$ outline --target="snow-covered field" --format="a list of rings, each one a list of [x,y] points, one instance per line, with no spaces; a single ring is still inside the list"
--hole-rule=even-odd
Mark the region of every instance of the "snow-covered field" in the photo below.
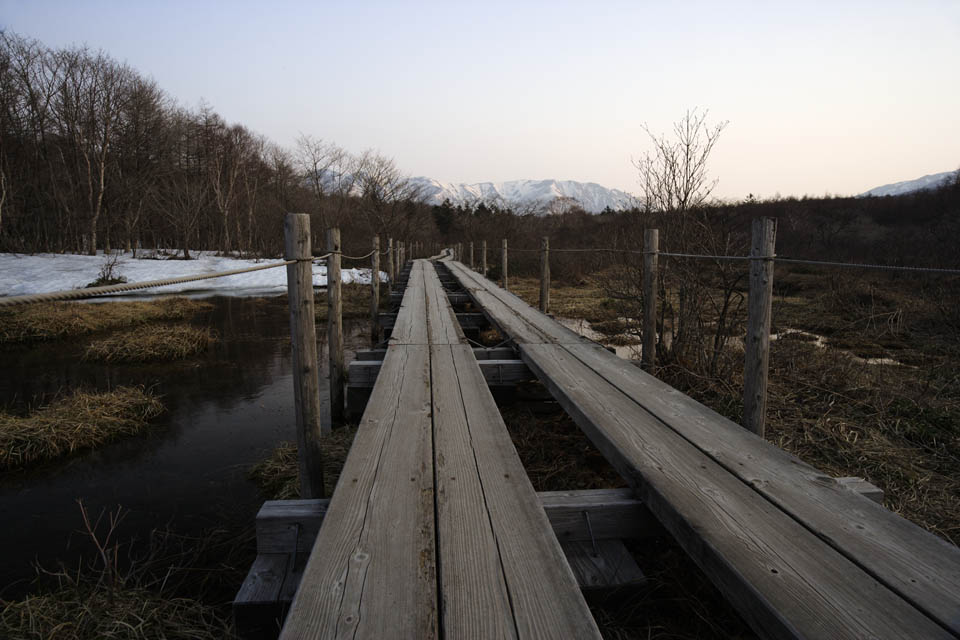
[[[32,255],[0,253],[0,296],[14,296],[82,288],[98,278],[101,268],[107,259],[102,254],[95,256],[64,254],[36,254]],[[253,272],[124,293],[121,297],[145,297],[178,293],[199,297],[219,295],[230,296],[258,296],[281,295],[287,292],[286,268],[278,267]],[[130,283],[203,274],[238,269],[279,260],[260,261],[217,256],[207,252],[197,252],[193,260],[134,259],[128,253],[120,257],[113,274],[127,278]],[[371,269],[343,269],[341,282],[370,284]],[[325,287],[327,283],[326,266],[313,264],[313,282],[315,287]],[[387,275],[381,271],[381,281],[387,281]]]

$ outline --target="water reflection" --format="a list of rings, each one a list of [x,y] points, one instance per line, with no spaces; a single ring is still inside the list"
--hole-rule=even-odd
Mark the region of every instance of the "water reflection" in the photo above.
[[[109,445],[65,461],[26,472],[7,473],[0,478],[0,573],[7,598],[22,589],[10,584],[33,576],[31,561],[36,558],[45,563],[72,556],[67,544],[83,543],[76,533],[81,524],[76,499],[80,497],[93,513],[121,505],[130,510],[120,534],[142,538],[153,528],[171,524],[178,532],[195,532],[207,527],[250,525],[263,498],[246,476],[249,466],[265,457],[279,440],[295,440],[287,299],[211,298],[216,308],[193,321],[216,330],[221,339],[208,353],[188,361],[155,365],[105,365],[81,361],[83,342],[48,344],[34,349],[5,352],[0,379],[0,405],[18,412],[63,390],[81,387],[100,390],[123,384],[143,384],[162,394],[167,410],[149,433]],[[347,362],[353,358],[353,350],[366,347],[367,323],[344,320]],[[326,378],[326,330],[318,325],[322,388]],[[320,388],[324,415],[329,411],[326,389]]]

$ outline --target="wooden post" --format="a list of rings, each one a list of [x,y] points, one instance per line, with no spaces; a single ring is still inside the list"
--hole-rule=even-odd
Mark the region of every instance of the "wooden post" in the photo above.
[[[395,285],[395,271],[394,267],[395,263],[394,258],[394,243],[393,238],[388,238],[387,247],[387,255],[386,253],[388,274],[391,290]]]
[[[328,261],[327,278],[328,316],[329,384],[331,423],[340,425],[344,418],[344,397],[345,367],[343,345],[342,322],[341,271],[341,244],[339,228],[327,229],[327,251],[332,253]]]
[[[471,270],[473,270],[475,265],[474,258],[474,244],[471,240],[469,243],[469,265]]]
[[[502,250],[501,281],[501,287],[508,290],[508,241],[504,238],[502,241]]]
[[[329,427],[325,429],[321,419],[321,408],[319,394],[319,371],[315,322],[310,223],[309,214],[290,214],[284,218],[285,260],[298,260],[293,264],[287,265],[288,297],[292,346],[293,373],[301,498],[322,498],[324,494],[320,437]]]
[[[379,342],[380,338],[379,307],[379,297],[380,281],[379,277],[380,269],[380,241],[379,236],[374,236],[373,241],[371,261],[371,341],[374,346]]]
[[[656,323],[657,301],[658,242],[658,229],[645,229],[644,234],[643,259],[643,294],[644,300],[642,338],[643,342],[641,358],[642,368],[651,373],[655,370],[657,336]]]
[[[487,241],[483,239],[481,247],[481,258],[482,276],[486,277],[488,269],[487,266]]]
[[[765,424],[767,376],[768,371],[775,247],[777,221],[773,218],[753,219],[751,248],[747,330],[745,347],[744,398],[744,427],[763,437]]]
[[[548,313],[549,308],[550,286],[549,242],[549,238],[544,236],[541,241],[541,252],[540,256],[541,266],[541,280],[539,306],[541,312]]]

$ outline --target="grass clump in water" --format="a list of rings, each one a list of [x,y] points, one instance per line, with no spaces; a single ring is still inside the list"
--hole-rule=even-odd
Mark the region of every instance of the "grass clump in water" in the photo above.
[[[250,472],[250,477],[261,489],[268,498],[274,500],[296,499],[300,497],[299,490],[298,449],[296,444],[291,442],[281,442],[268,458],[255,465]],[[332,495],[357,430],[356,426],[344,426],[331,432],[321,438],[321,448],[323,452],[323,472],[325,492],[328,496]]]
[[[163,404],[153,395],[138,387],[119,387],[109,392],[101,393],[76,392],[22,417],[0,412],[0,470],[8,470],[69,455],[81,450],[93,448],[121,437],[140,433],[152,419],[164,411]]]
[[[220,530],[207,531],[198,536],[183,536],[168,530],[154,530],[143,543],[136,541],[118,542],[119,528],[126,514],[122,508],[92,518],[79,500],[84,532],[91,543],[92,559],[84,554],[76,566],[52,571],[39,568],[34,592],[8,601],[0,598],[0,637],[21,640],[113,639],[122,640],[164,640],[178,638],[209,640],[234,637],[228,601],[251,559],[252,537],[248,530],[238,534]]]
[[[84,359],[106,362],[132,362],[169,361],[183,359],[206,350],[218,338],[207,328],[199,328],[185,325],[155,327],[148,330],[138,329],[125,331],[90,343],[85,352]]]
[[[14,308],[0,310],[0,345],[24,344],[79,336],[107,330],[134,327],[153,322],[179,320],[213,308],[210,303],[175,297],[145,302],[115,302],[100,304],[91,304],[70,302],[30,304]]]

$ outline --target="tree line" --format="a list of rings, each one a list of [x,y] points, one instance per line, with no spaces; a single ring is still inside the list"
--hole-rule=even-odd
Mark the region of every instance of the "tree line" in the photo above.
[[[366,247],[373,234],[424,240],[436,234],[430,210],[391,160],[371,150],[355,156],[332,144],[303,134],[293,150],[284,148],[239,124],[229,124],[206,103],[193,110],[177,104],[155,81],[103,52],[83,47],[52,49],[37,41],[10,33],[0,33],[0,250],[94,253],[99,249],[177,248],[187,257],[190,249],[213,249],[226,253],[274,255],[282,248],[282,215],[293,210],[312,214],[315,244],[321,246],[324,227],[344,226],[346,247],[354,241]]]

